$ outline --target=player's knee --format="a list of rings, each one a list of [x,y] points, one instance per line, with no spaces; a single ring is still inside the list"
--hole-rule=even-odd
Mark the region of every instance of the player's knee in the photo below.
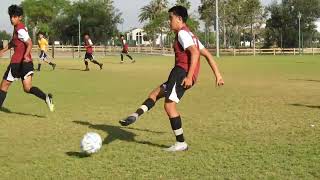
[[[3,91],[7,91],[11,83],[11,82],[4,80],[1,82],[1,86],[0,89]]]
[[[30,93],[30,91],[31,87],[24,86],[23,89],[25,93]]]
[[[178,113],[177,113],[175,104],[174,104],[170,102],[165,102],[164,107],[164,108],[166,112],[169,117],[176,117]]]

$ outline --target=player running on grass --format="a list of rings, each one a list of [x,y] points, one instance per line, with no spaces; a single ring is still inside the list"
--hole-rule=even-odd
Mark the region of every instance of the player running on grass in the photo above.
[[[171,126],[176,137],[176,143],[165,151],[183,151],[188,149],[188,146],[184,139],[181,119],[180,114],[177,110],[176,106],[180,101],[186,90],[190,89],[196,82],[198,76],[200,65],[200,54],[204,56],[212,69],[216,78],[216,85],[220,86],[224,84],[224,82],[216,64],[208,50],[202,45],[198,39],[189,29],[186,24],[188,17],[187,9],[181,6],[174,6],[169,11],[170,26],[176,35],[174,46],[175,54],[175,65],[171,72],[167,81],[152,91],[148,97],[137,111],[125,119],[118,122],[123,126],[127,126],[135,122],[143,114],[151,109],[160,98],[165,98],[164,108],[170,120]]]
[[[89,69],[88,60],[89,60],[93,63],[99,66],[101,71],[103,66],[103,65],[104,64],[100,63],[94,59],[93,52],[93,44],[90,38],[88,33],[87,32],[84,36],[84,46],[86,49],[86,53],[84,59],[85,64],[86,68],[85,71],[89,71]]]
[[[39,61],[37,71],[40,71],[41,70],[41,66],[43,62],[44,62],[52,66],[53,70],[55,69],[56,65],[56,64],[51,62],[49,59],[48,54],[47,56],[46,52],[48,48],[48,42],[44,37],[45,34],[43,32],[39,32],[38,34],[39,38],[38,41],[38,45],[40,49]]]
[[[0,51],[0,57],[7,51],[12,48],[14,48],[14,53],[11,58],[11,61],[3,77],[0,87],[0,105],[1,109],[7,94],[7,92],[12,82],[19,78],[23,79],[22,80],[23,88],[26,93],[32,94],[45,101],[48,106],[50,111],[54,111],[54,105],[52,101],[52,94],[46,94],[38,88],[32,85],[32,79],[34,72],[32,58],[31,56],[32,42],[30,38],[26,26],[21,22],[23,15],[23,11],[22,7],[15,5],[11,5],[8,9],[8,15],[9,13],[11,23],[14,27],[12,39],[8,46]]]
[[[124,40],[124,35],[122,35],[121,34],[120,39],[122,46],[122,51],[120,55],[121,55],[121,59],[120,63],[124,63],[124,59],[123,59],[124,57],[122,56],[126,55],[132,62],[133,63],[136,61],[132,58],[133,57],[129,55],[128,48],[128,43],[127,45],[125,38]]]

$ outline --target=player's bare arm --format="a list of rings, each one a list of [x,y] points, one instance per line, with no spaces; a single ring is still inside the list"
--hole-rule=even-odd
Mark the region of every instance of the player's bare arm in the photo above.
[[[32,61],[31,60],[29,56],[30,52],[31,54],[32,46],[32,42],[30,38],[24,43],[27,45],[26,51],[24,55],[24,60],[28,62],[28,61]]]
[[[191,63],[189,71],[186,78],[183,80],[182,84],[184,87],[185,88],[190,88],[193,84],[193,77],[195,70],[197,64],[199,60],[200,53],[198,49],[195,45],[193,45],[189,47],[186,49],[190,52],[191,56]]]
[[[221,86],[224,85],[224,81],[220,72],[218,68],[218,66],[214,59],[213,58],[210,52],[205,48],[204,48],[200,50],[201,55],[205,57],[214,74],[216,78],[216,84],[217,86]]]

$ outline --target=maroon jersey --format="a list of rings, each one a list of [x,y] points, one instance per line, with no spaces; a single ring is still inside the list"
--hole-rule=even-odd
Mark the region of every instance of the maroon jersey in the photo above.
[[[93,52],[93,46],[92,48],[93,44],[91,40],[92,39],[87,39],[86,41],[85,39],[85,44],[86,52],[92,54]]]
[[[128,45],[125,40],[120,41],[122,42],[122,46],[123,48],[122,52],[127,53],[128,51]]]
[[[175,66],[181,67],[182,68],[187,72],[189,72],[190,67],[191,63],[191,54],[187,49],[186,51],[180,43],[178,37],[179,32],[176,35],[174,46],[175,56]],[[195,43],[199,50],[199,41],[197,37],[190,31],[188,27],[183,27],[180,31],[183,30],[189,33]],[[199,55],[199,60],[197,64],[194,72],[193,79],[194,83],[196,81],[199,73],[200,67],[200,57]]]
[[[20,63],[25,60],[24,57],[25,53],[27,49],[27,45],[25,43],[30,37],[29,38],[28,32],[24,24],[22,23],[20,23],[14,27],[13,37],[12,38],[12,42],[14,46],[14,53],[11,58],[11,63]],[[31,51],[28,55],[28,58],[32,61]]]

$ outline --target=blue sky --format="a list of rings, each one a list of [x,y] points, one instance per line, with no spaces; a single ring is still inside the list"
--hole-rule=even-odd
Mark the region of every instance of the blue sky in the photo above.
[[[150,0],[114,0],[114,3],[115,7],[119,9],[122,14],[124,21],[123,25],[119,25],[118,27],[121,32],[123,26],[123,30],[127,30],[132,28],[135,27],[139,27],[143,25],[138,22],[138,16],[140,7],[144,6],[150,2]],[[19,4],[23,1],[21,0],[1,0],[0,13],[0,30],[5,30],[11,33],[12,29],[12,28],[8,18],[7,11],[7,7],[11,5],[12,4]],[[196,14],[197,9],[200,3],[200,0],[189,0],[192,4],[191,11],[191,13]],[[269,4],[273,0],[261,0],[264,5],[265,5]],[[168,1],[172,4],[176,1],[172,0]]]

